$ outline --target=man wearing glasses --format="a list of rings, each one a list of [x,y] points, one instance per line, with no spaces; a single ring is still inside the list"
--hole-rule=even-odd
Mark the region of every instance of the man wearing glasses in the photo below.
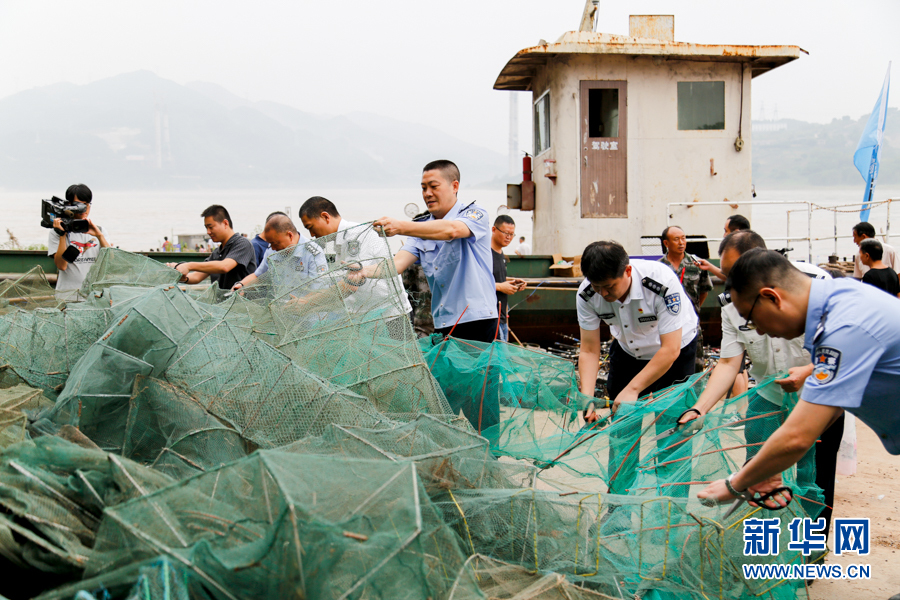
[[[709,412],[727,393],[741,369],[745,351],[751,360],[750,375],[758,382],[776,374],[787,373],[787,377],[776,380],[780,387],[767,386],[759,389],[747,406],[748,418],[744,424],[745,436],[748,444],[765,442],[768,424],[762,419],[750,419],[750,415],[760,415],[782,410],[785,393],[798,392],[813,371],[810,353],[805,349],[803,335],[787,340],[758,333],[752,317],[760,300],[758,296],[751,305],[748,314],[749,320],[741,317],[733,303],[726,304],[721,310],[722,332],[720,359],[712,373],[706,387],[693,407],[696,412],[686,412],[678,422],[685,423]],[[816,446],[815,457],[816,484],[823,490],[825,507],[819,516],[826,519],[826,535],[830,524],[834,494],[834,483],[837,455],[843,431],[843,416],[822,435],[821,443]],[[719,245],[720,267],[726,277],[738,259],[745,253],[757,248],[765,250],[766,244],[762,237],[752,230],[740,230],[727,235]],[[791,263],[811,278],[831,279],[825,271],[807,263]],[[747,458],[752,458],[759,450],[760,446],[747,446]]]
[[[900,329],[900,320],[896,319],[897,300],[877,289],[846,279],[822,280],[808,278],[777,252],[755,249],[742,255],[731,268],[729,281],[734,306],[760,334],[786,339],[803,336],[805,348],[811,352],[813,369],[803,388],[797,405],[782,426],[774,432],[752,460],[726,480],[718,480],[697,495],[702,499],[718,502],[730,501],[737,497],[732,491],[766,492],[780,486],[780,474],[799,460],[824,432],[848,410],[874,430],[889,453],[900,454]],[[778,504],[785,505],[788,498],[773,497]]]
[[[491,244],[493,260],[493,273],[497,295],[500,308],[499,327],[497,339],[508,343],[509,331],[507,318],[509,296],[525,288],[526,282],[520,279],[507,277],[507,259],[503,252],[504,247],[508,247],[515,235],[515,221],[508,215],[500,215],[495,219],[492,229]]]

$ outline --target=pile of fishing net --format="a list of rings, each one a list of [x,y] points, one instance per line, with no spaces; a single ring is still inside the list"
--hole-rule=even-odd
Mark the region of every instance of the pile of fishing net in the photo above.
[[[796,397],[775,406],[765,400],[770,381],[716,407],[693,435],[675,434],[656,440],[698,396],[707,380],[702,374],[623,409],[590,429],[582,429],[581,412],[591,399],[579,393],[573,364],[550,354],[500,342],[485,344],[454,339],[416,339],[386,240],[365,224],[269,256],[269,272],[239,293],[179,288],[179,273],[142,256],[104,248],[80,291],[81,302],[60,303],[38,269],[0,289],[0,420],[0,571],[16,574],[0,581],[0,596],[59,598],[634,598],[795,598],[801,583],[744,579],[740,566],[749,562],[802,562],[798,552],[763,558],[743,556],[742,520],[751,515],[789,519],[816,515],[822,504],[809,456],[784,479],[801,499],[779,513],[746,506],[725,520],[725,507],[702,507],[695,492],[739,468],[784,419]]]

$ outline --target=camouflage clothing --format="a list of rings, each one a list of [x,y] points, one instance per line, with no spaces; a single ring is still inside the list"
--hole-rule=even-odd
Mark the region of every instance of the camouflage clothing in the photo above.
[[[712,288],[711,280],[708,272],[701,269],[686,254],[678,265],[673,265],[668,259],[665,254],[659,261],[671,267],[682,284],[687,294],[691,299],[698,316],[700,311],[700,305],[699,300],[701,294],[709,292]]]
[[[404,271],[402,275],[403,283],[413,307],[411,318],[413,326],[418,338],[426,337],[434,333],[434,326],[431,305],[432,295],[424,271],[420,265],[414,263]]]

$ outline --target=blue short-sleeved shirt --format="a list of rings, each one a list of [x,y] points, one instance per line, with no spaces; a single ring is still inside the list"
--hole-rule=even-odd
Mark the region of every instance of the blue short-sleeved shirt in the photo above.
[[[491,254],[489,212],[475,203],[464,204],[459,199],[443,219],[462,221],[473,234],[469,237],[447,241],[425,240],[409,236],[402,249],[413,254],[422,267],[432,292],[432,312],[435,328],[439,329],[453,326],[459,318],[460,323],[486,319],[497,319],[498,312],[495,283],[492,272],[493,259]],[[430,214],[424,221],[434,220]]]
[[[814,372],[806,381],[800,398],[810,403],[841,407],[855,415],[875,431],[889,453],[900,454],[900,317],[900,301],[878,289],[847,278],[830,280],[812,280],[808,306],[804,346],[811,352]]]
[[[269,270],[269,257],[275,255],[271,260],[280,261],[290,260],[293,264],[293,268],[300,277],[315,277],[328,271],[325,253],[319,246],[300,234],[300,240],[294,248],[293,252],[283,254],[270,248],[266,249],[263,260],[254,273],[258,278]]]

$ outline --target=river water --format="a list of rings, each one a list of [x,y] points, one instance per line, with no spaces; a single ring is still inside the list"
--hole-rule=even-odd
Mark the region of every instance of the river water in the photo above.
[[[161,247],[164,236],[204,232],[200,212],[210,204],[223,204],[234,218],[236,231],[250,233],[260,230],[266,215],[275,210],[287,210],[296,221],[299,207],[306,198],[315,195],[325,196],[335,202],[344,218],[359,222],[370,221],[382,216],[404,217],[404,207],[412,202],[420,212],[425,207],[417,186],[400,189],[302,189],[199,191],[95,191],[92,219],[106,230],[108,239],[115,245],[130,251],[148,250]],[[0,191],[0,246],[8,240],[6,230],[12,231],[22,245],[46,244],[49,231],[40,227],[40,198],[50,196],[48,192]],[[807,219],[805,205],[754,205],[751,218],[754,228],[769,240],[772,248],[785,247],[785,243],[774,238],[788,235],[788,221],[791,236],[807,237]],[[758,190],[757,201],[792,202],[809,202],[822,205],[849,204],[861,201],[862,189],[858,188],[828,188],[785,190]],[[829,238],[812,242],[813,262],[824,262],[834,250],[834,214],[828,211],[815,210],[812,219],[813,237]],[[463,199],[475,199],[495,217],[498,208],[507,201],[504,189],[464,190],[459,193]],[[838,235],[849,236],[851,227],[859,220],[858,210],[848,209],[838,214]],[[510,211],[517,225],[517,233],[532,241],[532,214]],[[879,232],[885,232],[887,224],[886,205],[874,208],[869,220]],[[838,240],[837,253],[840,258],[855,255],[856,247],[849,238]],[[790,258],[806,260],[808,251],[806,241],[794,241],[787,245],[794,248]],[[883,188],[876,190],[875,199],[900,198],[900,189]],[[892,213],[894,240],[900,240],[900,202]],[[393,250],[399,249],[400,239],[391,239]],[[720,237],[720,231],[706,232],[711,237]]]

